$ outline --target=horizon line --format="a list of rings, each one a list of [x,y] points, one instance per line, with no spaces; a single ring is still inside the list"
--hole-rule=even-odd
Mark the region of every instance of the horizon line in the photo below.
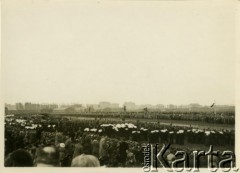
[[[214,103],[215,105],[222,106],[235,106],[235,104],[218,104],[215,102],[213,102],[209,104],[194,103],[180,104],[169,103],[167,104],[159,103],[155,104],[151,103],[144,103],[138,104],[132,101],[126,101],[122,103],[107,101],[100,101],[97,103],[88,103],[72,102],[61,102],[63,103],[55,102],[35,102],[25,101],[23,102],[16,102],[12,103],[4,102],[4,104],[16,105],[18,103],[27,104],[25,103],[38,104],[48,104],[65,105],[71,105],[75,104],[88,105],[100,104],[102,102],[107,102],[111,104],[115,104],[124,105],[126,103],[134,103],[136,105],[172,105],[179,106],[186,105],[197,104],[201,106],[205,106],[212,105]]]

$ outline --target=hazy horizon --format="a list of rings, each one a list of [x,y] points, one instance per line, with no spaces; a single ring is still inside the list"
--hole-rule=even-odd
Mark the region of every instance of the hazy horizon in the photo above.
[[[151,106],[162,105],[166,106],[168,105],[183,106],[187,106],[193,104],[198,104],[202,106],[210,106],[214,103],[214,105],[219,106],[235,106],[235,104],[219,104],[213,102],[210,104],[206,104],[208,105],[204,104],[197,103],[181,104],[170,104],[172,103],[166,104],[160,104],[162,103],[154,104],[147,103],[145,104],[139,104],[133,101],[128,101],[121,103],[114,102],[108,101],[101,101],[97,103],[82,103],[76,102],[68,103],[64,102],[66,103],[49,102],[33,102],[27,101],[29,102],[22,102],[8,103],[4,103],[7,104],[14,105],[18,103],[22,103],[24,105],[25,103],[38,104],[42,105],[47,104],[65,105],[81,104],[82,105],[92,105],[96,104],[96,105],[100,103],[101,102],[108,102],[112,104],[119,104],[119,106],[123,106],[125,102],[126,103],[127,103],[131,102],[136,104],[134,105],[153,105]]]
[[[85,104],[98,103],[105,100],[114,103],[120,103],[131,101],[137,104],[166,104],[182,105],[198,103],[202,105],[211,105],[215,99],[217,105],[235,105],[235,64],[236,60],[235,49],[235,16],[234,3],[190,1],[179,2],[153,1],[148,2],[142,1],[117,2],[109,1],[60,1],[4,0],[2,4],[2,77],[4,102],[9,103],[23,102],[42,103],[80,103]]]

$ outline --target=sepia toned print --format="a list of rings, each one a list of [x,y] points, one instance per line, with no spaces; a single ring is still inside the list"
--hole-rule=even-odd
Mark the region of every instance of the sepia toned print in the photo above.
[[[134,168],[143,172],[156,172],[160,170],[179,172],[186,171],[198,171],[204,168],[211,172],[218,170],[238,172],[237,162],[238,156],[235,148],[237,144],[236,93],[236,33],[235,2],[206,2],[126,1],[69,1],[51,0],[47,1],[27,0],[4,0],[2,4],[2,79],[4,116],[3,121],[3,169],[20,168],[31,168],[38,171],[44,167],[67,168],[92,168],[99,170]]]

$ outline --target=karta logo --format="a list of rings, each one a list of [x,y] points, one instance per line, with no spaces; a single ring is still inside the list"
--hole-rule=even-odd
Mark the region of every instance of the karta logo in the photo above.
[[[163,168],[169,172],[179,172],[186,171],[199,172],[200,158],[201,157],[206,157],[208,162],[207,163],[207,167],[209,171],[214,172],[218,171],[219,169],[224,172],[228,172],[232,171],[236,172],[240,169],[234,167],[235,154],[231,151],[224,151],[221,153],[218,151],[213,151],[213,149],[212,145],[210,145],[209,150],[205,152],[206,151],[193,151],[190,153],[181,150],[177,151],[173,154],[168,152],[170,147],[170,144],[166,145],[164,143],[162,147],[159,151],[158,148],[159,145],[157,143],[154,147],[152,144],[149,144],[143,147],[144,161],[143,171],[146,172],[158,172],[158,165],[160,164],[162,168]],[[216,158],[220,159],[220,157],[225,159],[220,160],[217,164],[214,160],[214,158]],[[192,167],[189,166],[190,156],[191,154],[192,156]],[[171,159],[172,158],[178,158],[176,159]],[[184,165],[182,166],[177,166],[179,165]]]

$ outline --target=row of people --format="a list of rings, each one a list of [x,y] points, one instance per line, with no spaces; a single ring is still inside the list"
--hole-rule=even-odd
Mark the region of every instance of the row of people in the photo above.
[[[35,156],[30,152],[24,149],[18,149],[10,153],[6,156],[5,161],[4,163],[5,167],[52,167],[60,167],[61,165],[60,153],[58,149],[54,146],[47,146],[42,148],[38,148],[38,149]],[[91,155],[82,154],[72,159],[70,167],[100,167],[100,163],[98,159],[95,156]]]

